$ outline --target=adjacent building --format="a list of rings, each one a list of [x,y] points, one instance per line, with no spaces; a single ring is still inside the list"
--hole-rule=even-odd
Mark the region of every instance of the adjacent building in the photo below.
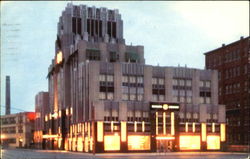
[[[250,48],[249,50],[250,44],[249,37],[241,37],[240,40],[234,42],[228,45],[222,44],[222,47],[216,49],[205,53],[206,61],[206,68],[209,69],[218,70],[219,88],[219,104],[223,104],[226,105],[226,109],[227,131],[227,140],[228,144],[237,145],[248,145],[250,142],[249,134],[250,136],[250,117],[249,111],[250,107],[250,85],[249,87],[250,79]]]
[[[48,70],[49,90],[49,107],[44,115],[44,128],[43,137],[46,149],[61,149],[84,152],[127,152],[168,150],[172,151],[187,150],[221,150],[226,140],[225,135],[225,105],[218,105],[218,72],[214,70],[204,70],[182,67],[163,67],[147,65],[145,63],[143,46],[126,45],[123,36],[123,22],[118,10],[110,10],[106,8],[99,8],[68,4],[59,20],[57,38],[55,45],[55,56]]]
[[[33,112],[24,112],[20,113],[14,114],[3,115],[0,117],[1,131],[1,145],[4,147],[8,147],[17,148],[15,147],[23,148],[27,148],[32,146],[33,142],[34,122],[35,117],[35,113]]]
[[[48,114],[50,112],[49,105],[49,93],[47,92],[40,92],[36,95],[35,100],[35,110],[36,114],[35,123],[34,134],[34,138],[35,148],[39,148],[40,149],[45,148],[45,140],[43,140],[44,129],[45,118],[45,114]]]

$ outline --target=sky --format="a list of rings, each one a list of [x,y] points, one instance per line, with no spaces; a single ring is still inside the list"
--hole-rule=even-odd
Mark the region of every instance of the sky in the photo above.
[[[245,37],[249,36],[249,2],[247,1],[181,1],[158,1],[154,2],[148,1],[82,1],[73,1],[73,4],[84,4],[89,6],[104,7],[111,9],[118,9],[123,18],[124,37],[127,45],[143,45],[146,64],[152,65],[169,66],[185,66],[195,68],[204,69],[205,59],[203,53],[221,47],[222,43],[228,44],[233,42],[239,40],[241,36]],[[46,77],[48,72],[48,67],[55,53],[55,44],[57,28],[57,23],[62,12],[70,1],[39,1],[35,2],[29,1],[17,1],[5,2],[1,1],[1,78],[1,113],[5,113],[5,76],[10,74],[11,80],[11,112],[16,113],[22,111],[34,111],[35,100],[35,96],[39,91],[48,91],[48,81]]]

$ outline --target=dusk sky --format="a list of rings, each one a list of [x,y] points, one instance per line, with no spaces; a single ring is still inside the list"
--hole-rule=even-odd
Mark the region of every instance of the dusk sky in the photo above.
[[[205,58],[203,53],[221,47],[222,43],[228,44],[233,42],[239,40],[241,36],[245,37],[249,36],[249,1],[219,1],[203,2],[199,1],[191,2],[161,1],[157,2],[143,1],[123,1],[119,2],[111,1],[98,1],[94,2],[86,1],[73,1],[73,4],[84,4],[89,6],[104,7],[111,9],[118,9],[122,17],[124,25],[124,37],[127,45],[143,45],[146,63],[151,65],[170,66],[183,66],[187,65],[187,67],[203,69],[205,64]],[[15,1],[11,2],[1,2],[1,103],[2,115],[5,111],[5,76],[10,74],[11,80],[11,112],[14,113],[22,111],[34,111],[35,99],[35,95],[40,91],[48,91],[48,82],[46,78],[48,71],[48,67],[54,55],[57,26],[58,19],[68,2],[52,1],[53,2],[46,1],[30,2],[32,1],[19,2]]]

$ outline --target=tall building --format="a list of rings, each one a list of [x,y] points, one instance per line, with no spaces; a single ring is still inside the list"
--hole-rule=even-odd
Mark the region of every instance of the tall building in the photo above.
[[[249,136],[250,132],[249,127],[250,120],[249,116],[250,102],[250,88],[249,84],[250,74],[250,44],[249,37],[244,38],[242,36],[239,40],[227,45],[223,44],[222,43],[222,47],[216,49],[205,53],[206,61],[206,69],[214,69],[218,70],[219,88],[219,103],[226,105],[226,118],[228,127],[227,128],[227,143],[234,145],[245,145],[249,144],[250,140]]]
[[[6,91],[5,98],[6,96],[5,100],[5,104],[6,102],[5,107],[5,112],[6,110],[5,114],[8,115],[9,115],[11,110],[10,109],[11,100],[10,89],[10,76],[6,76]]]
[[[23,112],[21,113],[4,115],[0,116],[1,134],[1,145],[4,147],[8,147],[15,148],[19,147],[20,148],[27,148],[32,146],[33,142],[34,122],[35,117],[35,113],[33,112]]]
[[[45,114],[48,114],[50,112],[49,105],[49,93],[47,92],[40,92],[36,95],[35,100],[35,108],[36,116],[35,123],[34,134],[34,138],[35,148],[45,148],[45,140],[43,140],[44,129],[44,122]]]
[[[45,114],[44,133],[45,147],[51,149],[64,149],[72,151],[93,152],[121,152],[169,150],[173,151],[184,150],[221,150],[225,142],[225,105],[218,105],[218,84],[217,71],[194,69],[183,67],[164,67],[145,65],[143,46],[136,46],[126,45],[123,36],[123,24],[118,10],[111,10],[104,8],[98,8],[82,5],[76,6],[69,3],[59,19],[55,52],[55,56],[48,70],[49,90],[49,112]]]

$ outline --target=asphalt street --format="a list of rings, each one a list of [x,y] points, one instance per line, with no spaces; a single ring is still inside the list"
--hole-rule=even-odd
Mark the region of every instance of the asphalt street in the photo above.
[[[96,154],[94,155],[89,153],[71,152],[64,151],[42,150],[37,150],[15,149],[3,149],[5,150],[1,150],[1,158],[4,159],[114,159],[126,159],[130,158],[137,159],[216,159],[248,159],[248,154],[246,153],[236,153],[216,152],[181,152],[159,153],[114,153]]]

